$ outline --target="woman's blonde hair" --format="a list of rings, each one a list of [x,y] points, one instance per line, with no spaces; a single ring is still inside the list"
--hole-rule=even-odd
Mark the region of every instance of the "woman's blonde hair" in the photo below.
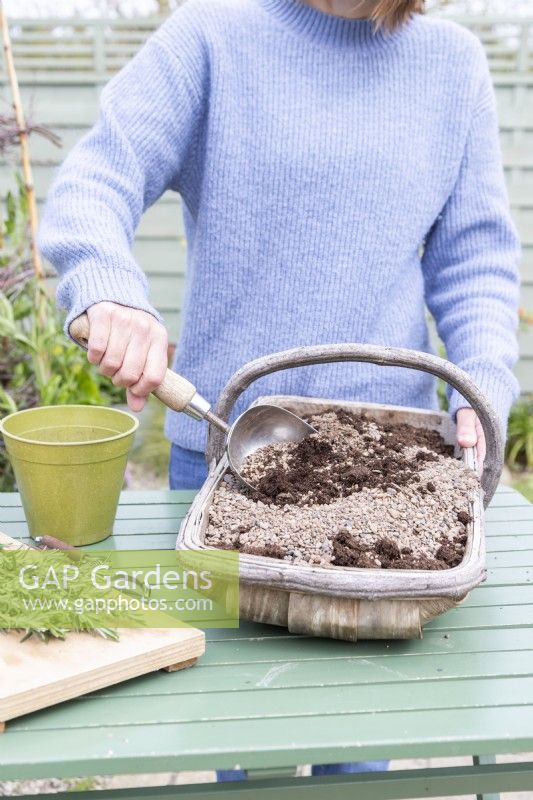
[[[376,27],[388,30],[393,30],[405,22],[415,13],[423,13],[424,7],[424,0],[378,0],[370,16]]]

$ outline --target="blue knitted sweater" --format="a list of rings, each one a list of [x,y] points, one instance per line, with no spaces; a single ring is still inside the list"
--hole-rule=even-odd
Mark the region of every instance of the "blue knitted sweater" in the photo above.
[[[374,32],[370,22],[330,16],[297,0],[189,0],[167,20],[129,64],[103,89],[99,121],[67,157],[51,189],[40,234],[40,246],[61,276],[57,300],[69,310],[67,323],[90,305],[105,299],[156,313],[149,302],[147,280],[131,254],[132,239],[142,213],[169,188],[182,194],[188,243],[187,289],[175,365],[213,403],[229,376],[244,363],[260,355],[301,345],[352,341],[391,345],[430,351],[424,304],[428,305],[452,361],[464,368],[487,394],[504,425],[518,386],[511,370],[517,356],[518,240],[510,219],[500,157],[494,95],[482,47],[472,34],[452,23],[416,15],[394,33]],[[245,392],[238,412],[259,394],[281,393],[436,408],[435,379],[418,371],[359,364],[337,364],[302,368],[265,377]],[[204,449],[206,427],[182,415],[167,415],[167,436],[185,448]],[[452,391],[451,413],[466,403]]]

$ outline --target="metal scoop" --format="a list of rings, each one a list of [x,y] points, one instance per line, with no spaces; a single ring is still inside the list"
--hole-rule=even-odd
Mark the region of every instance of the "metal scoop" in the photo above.
[[[168,369],[162,382],[152,393],[169,408],[175,411],[182,412],[197,420],[207,420],[226,435],[226,452],[231,470],[238,480],[253,490],[257,489],[242,476],[240,471],[246,458],[258,449],[271,444],[282,442],[298,442],[316,432],[314,428],[291,412],[277,406],[264,404],[251,407],[238,417],[234,423],[230,426],[212,412],[209,402],[199,394],[193,384],[178,374]],[[72,321],[69,330],[71,337],[82,347],[87,349],[90,329],[88,316],[84,313]]]

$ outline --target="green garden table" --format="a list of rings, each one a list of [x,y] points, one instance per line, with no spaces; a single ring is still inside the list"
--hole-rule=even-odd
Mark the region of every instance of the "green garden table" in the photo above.
[[[477,793],[533,791],[533,761],[519,756],[516,763],[496,763],[492,755],[533,751],[533,507],[521,495],[503,486],[496,494],[487,515],[488,580],[460,606],[427,625],[423,640],[349,643],[290,635],[280,628],[245,623],[237,630],[211,631],[206,653],[195,666],[182,672],[152,674],[13,721],[0,738],[0,779],[84,776],[243,767],[250,771],[246,782],[104,791],[106,798],[211,798],[218,794],[245,800],[258,794],[279,798],[380,800]],[[192,492],[123,492],[113,539],[92,547],[133,549],[174,547],[177,528],[191,501]],[[469,765],[323,777],[293,777],[295,764],[367,760],[462,756],[471,756]],[[17,494],[0,494],[0,530],[16,538],[28,535]]]

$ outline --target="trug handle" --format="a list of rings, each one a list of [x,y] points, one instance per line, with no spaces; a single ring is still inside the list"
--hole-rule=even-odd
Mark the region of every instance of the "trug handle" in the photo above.
[[[214,413],[226,422],[236,401],[252,382],[268,374],[286,369],[316,364],[348,361],[373,363],[382,366],[392,366],[409,368],[428,372],[443,379],[462,394],[477,414],[486,438],[486,455],[481,483],[484,494],[484,505],[488,505],[497,487],[503,466],[504,448],[499,421],[491,405],[466,372],[445,359],[427,353],[406,349],[355,343],[320,345],[291,349],[262,357],[248,363],[232,376],[222,391]],[[207,453],[208,464],[214,459],[217,463],[224,451],[224,438],[214,427],[210,425]]]

